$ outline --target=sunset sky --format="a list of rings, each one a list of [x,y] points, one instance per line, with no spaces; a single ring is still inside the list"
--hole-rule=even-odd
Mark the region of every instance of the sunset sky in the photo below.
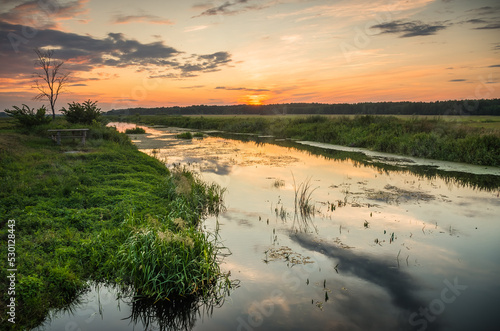
[[[0,110],[24,103],[39,107],[43,102],[31,100],[36,94],[32,86],[36,48],[54,48],[56,58],[66,61],[64,68],[71,74],[67,89],[59,99],[57,109],[73,101],[97,100],[103,110],[136,107],[182,106],[197,104],[263,104],[296,102],[351,103],[370,101],[428,101],[458,99],[500,98],[500,5],[497,0],[343,0],[333,1],[311,0],[195,0],[191,1],[147,0],[138,1],[120,0],[28,1],[1,0],[0,15]]]

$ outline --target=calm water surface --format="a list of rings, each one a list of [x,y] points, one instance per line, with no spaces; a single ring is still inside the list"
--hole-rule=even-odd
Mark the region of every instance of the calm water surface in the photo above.
[[[193,303],[160,314],[150,307],[142,310],[143,314],[134,314],[131,298],[118,298],[116,290],[103,286],[93,287],[70,311],[55,313],[44,328],[54,330],[158,330],[162,329],[209,330],[497,330],[500,301],[500,226],[499,169],[448,164],[456,173],[437,173],[423,169],[415,173],[399,167],[410,161],[384,157],[391,166],[384,167],[379,160],[353,161],[360,156],[352,153],[352,159],[343,152],[338,160],[291,147],[216,137],[186,141],[175,138],[177,129],[147,129],[147,135],[130,135],[140,149],[162,160],[170,167],[178,164],[185,165],[200,173],[204,180],[215,182],[228,189],[225,198],[226,212],[205,221],[205,230],[213,232],[218,224],[221,243],[233,253],[223,259],[222,269],[241,282],[240,286],[232,291],[223,304],[216,307]],[[305,215],[295,210],[295,191],[308,185],[313,212]],[[467,173],[489,174],[469,177]],[[282,145],[294,145],[289,142],[276,142]]]

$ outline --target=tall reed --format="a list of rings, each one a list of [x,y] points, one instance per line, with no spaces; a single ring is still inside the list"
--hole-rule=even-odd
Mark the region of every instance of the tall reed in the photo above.
[[[310,224],[317,232],[317,229],[312,221],[312,216],[314,216],[315,210],[315,206],[312,200],[312,194],[318,188],[312,188],[310,182],[311,178],[308,178],[297,186],[295,179],[292,172],[293,183],[294,187],[294,205],[295,209],[294,218],[294,223],[293,228],[297,222],[299,230],[304,232],[308,231]]]

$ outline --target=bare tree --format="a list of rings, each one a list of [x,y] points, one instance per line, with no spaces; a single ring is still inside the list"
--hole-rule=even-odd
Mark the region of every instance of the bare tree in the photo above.
[[[33,87],[37,89],[39,94],[33,98],[37,100],[47,99],[49,101],[53,116],[55,120],[55,104],[59,96],[66,84],[70,73],[65,73],[61,72],[61,68],[65,61],[56,61],[53,57],[54,53],[52,49],[44,50],[35,49],[35,53],[37,54],[38,58],[35,63],[35,68],[40,68],[43,72],[35,72],[34,75],[35,79]]]

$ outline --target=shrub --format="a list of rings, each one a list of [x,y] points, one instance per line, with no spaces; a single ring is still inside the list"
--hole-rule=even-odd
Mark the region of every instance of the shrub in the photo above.
[[[89,99],[82,104],[75,102],[68,104],[68,109],[64,108],[61,110],[69,123],[91,124],[95,121],[96,122],[100,122],[101,113],[100,108],[96,108],[97,101],[91,102]]]
[[[191,139],[193,138],[193,134],[192,136],[191,132],[184,132],[182,133],[177,135],[176,137],[182,139]]]
[[[144,129],[136,126],[135,128],[131,129],[126,129],[125,133],[128,134],[144,134],[147,132]]]
[[[51,119],[49,116],[45,116],[46,109],[44,105],[35,112],[34,109],[30,109],[25,103],[21,109],[15,105],[13,110],[5,109],[5,112],[10,116],[16,119],[22,126],[30,128],[31,127],[50,123]]]

